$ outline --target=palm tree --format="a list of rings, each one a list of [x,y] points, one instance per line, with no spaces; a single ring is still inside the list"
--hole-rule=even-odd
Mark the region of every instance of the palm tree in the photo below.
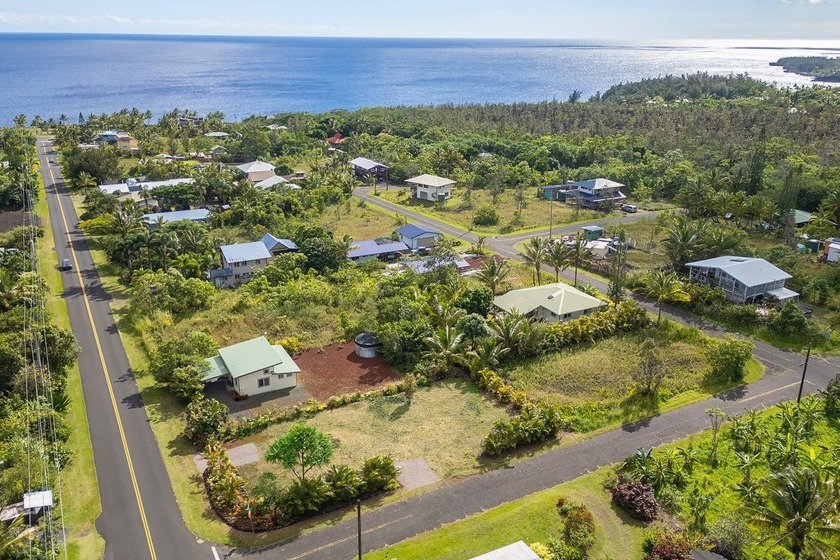
[[[658,303],[658,311],[657,326],[661,321],[662,306],[665,301],[688,301],[690,296],[684,290],[681,282],[675,273],[666,273],[663,271],[653,271],[645,280],[645,292],[647,296],[655,299]]]
[[[827,477],[823,479],[819,472],[809,468],[794,470],[788,470],[769,476],[763,484],[767,502],[747,505],[751,525],[770,534],[764,540],[774,540],[776,545],[782,545],[793,554],[795,559],[799,560],[804,554],[811,558],[822,558],[837,557],[840,552],[840,513],[837,502],[838,495],[834,480]]]
[[[14,273],[9,268],[0,268],[0,310],[6,310],[10,309],[19,296],[18,292],[17,279]]]
[[[467,352],[467,357],[466,364],[471,374],[474,374],[483,369],[496,367],[503,356],[509,352],[509,348],[503,346],[499,339],[489,337],[475,345],[473,349]]]
[[[492,317],[488,322],[491,331],[502,347],[514,353],[518,353],[521,348],[523,343],[530,333],[530,324],[528,318],[518,312],[515,311]]]
[[[703,243],[705,252],[711,256],[715,256],[727,254],[736,254],[741,252],[744,248],[747,236],[743,231],[730,229],[723,227],[716,227],[710,230]]]
[[[522,253],[523,258],[526,263],[534,267],[535,273],[535,284],[541,285],[541,268],[547,252],[548,242],[545,238],[537,237],[533,237],[526,244]]]
[[[466,313],[464,309],[456,306],[454,302],[457,297],[457,293],[449,294],[439,294],[435,293],[426,299],[426,308],[432,324],[438,328],[450,327],[454,326],[458,319]]]
[[[28,534],[25,530],[23,516],[17,516],[10,524],[0,523],[0,556],[4,556],[4,552],[9,552],[14,544],[21,540]]]
[[[445,372],[448,372],[452,365],[457,362],[462,352],[464,346],[463,335],[453,326],[446,325],[433,333],[433,335],[425,339],[428,348],[424,356],[434,361],[440,360],[443,363]]]
[[[73,182],[76,187],[82,189],[92,188],[98,186],[98,182],[95,177],[88,173],[83,171],[79,175]]]
[[[144,230],[143,224],[142,213],[135,203],[131,202],[126,202],[121,204],[114,210],[113,215],[114,220],[112,233],[124,238],[131,234]]]
[[[666,253],[674,266],[680,268],[693,259],[699,249],[706,227],[705,222],[701,221],[692,222],[684,216],[677,216],[669,227],[666,228],[666,237],[663,242]]]
[[[568,268],[574,260],[574,250],[561,242],[550,242],[546,253],[545,260],[555,269],[555,280],[559,282],[559,274]]]
[[[589,260],[592,254],[590,249],[587,246],[587,241],[579,232],[571,246],[573,262],[575,268],[574,277],[574,286],[577,287],[578,283],[578,271],[581,265]]]
[[[491,258],[480,267],[476,276],[481,283],[490,288],[494,295],[498,292],[499,287],[503,284],[510,272],[510,267],[506,260],[498,260],[495,258]]]
[[[822,200],[821,206],[824,206],[826,211],[832,215],[835,224],[840,224],[840,189],[834,189]]]

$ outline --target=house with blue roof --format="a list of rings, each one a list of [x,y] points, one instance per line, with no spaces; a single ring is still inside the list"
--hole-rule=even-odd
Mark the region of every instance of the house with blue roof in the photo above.
[[[220,269],[211,270],[207,276],[216,287],[231,287],[249,281],[257,271],[267,266],[273,257],[263,241],[225,245],[220,247],[222,265]]]
[[[354,241],[349,250],[347,256],[350,260],[358,264],[374,259],[385,260],[394,260],[398,258],[403,254],[409,252],[408,246],[404,243],[400,241],[396,241],[386,238],[377,238],[377,239]]]
[[[141,219],[148,225],[150,230],[155,229],[159,223],[167,223],[185,220],[192,221],[198,223],[204,223],[210,218],[211,214],[209,210],[205,209],[196,209],[192,210],[187,210],[167,212],[144,214]]]
[[[727,299],[736,303],[751,303],[762,297],[770,297],[780,301],[798,298],[798,293],[785,287],[785,281],[793,277],[791,275],[765,260],[760,258],[732,256],[721,256],[709,259],[687,263],[689,270],[689,280],[696,283],[709,284],[719,287],[725,292]]]
[[[290,252],[295,252],[300,248],[292,241],[288,239],[280,239],[267,232],[263,237],[262,237],[261,241],[266,247],[272,256],[277,256],[283,253]]]
[[[427,248],[433,245],[441,235],[441,233],[425,226],[413,224],[407,224],[397,229],[396,232],[400,241],[407,245],[412,250],[416,250],[422,248]]]

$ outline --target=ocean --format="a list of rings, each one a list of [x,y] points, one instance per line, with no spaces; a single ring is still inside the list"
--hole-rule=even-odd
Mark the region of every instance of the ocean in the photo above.
[[[617,83],[667,75],[702,71],[721,74],[746,73],[758,79],[781,85],[807,84],[811,81],[768,64],[783,56],[840,54],[840,43],[750,41],[700,41],[650,45],[602,41],[349,38],[279,38],[34,34],[0,34],[0,124],[9,124],[16,114],[48,118],[66,114],[74,123],[79,114],[111,112],[133,107],[151,111],[157,116],[176,107],[204,113],[218,109],[234,121],[255,114],[273,114],[290,111],[317,112],[373,106],[564,100],[575,90],[582,91],[584,99]]]

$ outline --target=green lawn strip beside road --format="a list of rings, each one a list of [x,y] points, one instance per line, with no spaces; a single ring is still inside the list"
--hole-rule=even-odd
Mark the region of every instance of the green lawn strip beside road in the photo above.
[[[555,504],[560,495],[585,506],[593,513],[596,525],[596,543],[589,553],[589,558],[610,558],[614,560],[636,560],[642,557],[641,548],[644,526],[613,507],[602,485],[610,468],[602,469],[555,487],[505,504],[392,546],[364,555],[367,560],[405,560],[419,558],[426,560],[461,560],[475,556],[520,540],[530,543],[547,541],[551,538],[559,539],[562,534],[561,519]]]
[[[96,531],[95,522],[101,513],[101,506],[81,379],[78,366],[74,365],[68,372],[67,391],[70,401],[66,417],[68,424],[74,428],[67,442],[67,446],[73,454],[71,462],[62,472],[64,521],[67,531],[68,551],[69,559],[90,560],[101,558],[104,552],[105,542]],[[56,267],[62,255],[56,255],[46,199],[41,199],[35,208],[45,235],[37,244],[39,270],[49,289],[50,296],[47,302],[47,308],[53,321],[60,327],[70,330],[70,322],[66,303],[61,296],[62,290],[61,273]]]

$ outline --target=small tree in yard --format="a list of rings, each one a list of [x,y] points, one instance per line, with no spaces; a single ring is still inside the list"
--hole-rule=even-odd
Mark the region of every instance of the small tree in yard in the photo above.
[[[664,366],[663,359],[660,351],[655,342],[652,338],[647,338],[642,344],[639,351],[640,357],[639,365],[632,373],[633,380],[637,384],[638,392],[645,395],[656,395],[662,382],[667,377],[668,373]]]
[[[711,442],[712,444],[710,456],[713,467],[717,467],[718,463],[717,453],[718,445],[718,436],[720,428],[727,418],[727,416],[721,408],[717,407],[713,407],[705,410],[710,419],[712,432]]]
[[[675,273],[666,273],[662,271],[653,271],[644,281],[645,292],[648,297],[655,299],[658,303],[658,311],[657,324],[661,323],[662,304],[667,301],[676,302],[686,302],[690,300],[690,296],[685,291],[681,282]]]
[[[406,403],[410,405],[416,392],[417,388],[417,382],[416,378],[414,374],[409,373],[405,377],[402,384],[403,388],[403,393]]]
[[[184,435],[194,443],[200,446],[204,446],[211,441],[221,439],[227,428],[229,410],[227,406],[217,400],[200,397],[191,402],[187,407],[185,414],[185,424]]]
[[[824,406],[826,415],[830,417],[837,417],[840,413],[840,372],[829,382],[824,394]]]
[[[303,482],[307,472],[314,468],[326,465],[332,457],[334,450],[333,444],[328,436],[314,427],[303,423],[297,423],[283,436],[278,438],[271,443],[266,453],[266,460],[270,462],[279,462],[286,468],[291,469],[299,481]]]
[[[739,339],[729,334],[724,340],[711,340],[704,354],[711,368],[711,373],[715,381],[740,381],[744,379],[746,365],[753,353],[755,346],[751,342]]]

